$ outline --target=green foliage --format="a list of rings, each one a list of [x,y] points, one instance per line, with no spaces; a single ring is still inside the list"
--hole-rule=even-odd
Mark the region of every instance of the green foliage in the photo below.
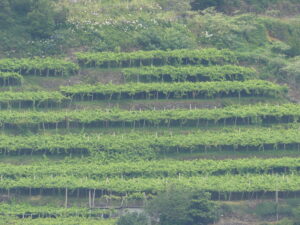
[[[237,80],[242,81],[250,79],[254,79],[256,76],[256,71],[252,68],[243,67],[239,66],[231,65],[226,65],[224,66],[211,66],[207,67],[201,66],[195,66],[175,67],[171,66],[153,67],[146,67],[123,69],[122,72],[124,77],[126,81],[156,81],[160,82],[169,81],[175,82],[190,81],[213,81],[230,80],[232,81]]]
[[[0,71],[8,72],[19,72],[20,74],[27,75],[52,76],[57,76],[72,75],[78,73],[79,67],[77,64],[61,59],[50,57],[42,58],[36,57],[34,58],[8,58],[0,59]]]
[[[9,203],[11,204],[5,203],[0,203],[1,211],[1,216],[15,216],[20,215],[28,217],[32,216],[48,218],[46,217],[52,217],[65,218],[74,216],[77,217],[82,217],[86,218],[98,216],[101,216],[101,214],[108,214],[112,212],[113,210],[94,209],[75,207],[64,208],[60,207],[55,207],[50,205],[40,206],[34,206],[30,204],[24,204]]]
[[[118,46],[123,51],[132,51],[132,49],[168,49],[194,47],[197,45],[194,36],[184,24],[178,22],[173,10],[181,10],[176,12],[180,14],[184,13],[189,7],[188,1],[175,1],[171,0],[165,1],[158,1],[159,5],[155,0],[151,1],[120,1],[118,0],[113,3],[105,1],[99,2],[93,2],[87,5],[80,3],[80,7],[85,13],[79,12],[78,8],[73,10],[78,10],[77,15],[72,14],[68,19],[74,27],[78,40],[92,50],[103,51],[112,51]],[[94,8],[100,9],[102,13],[93,12]],[[165,10],[171,10],[167,12],[162,12],[161,4]]]
[[[212,48],[207,48],[198,50],[183,49],[164,51],[159,50],[149,51],[121,52],[104,52],[98,53],[84,52],[80,52],[76,53],[78,61],[81,66],[110,68],[115,67],[137,67],[145,65],[176,65],[199,64],[209,65],[212,64],[235,63],[237,62],[236,55],[237,54],[227,49],[219,50]]]
[[[7,20],[3,20],[9,24],[22,25],[26,24],[26,28],[31,35],[35,38],[46,38],[51,36],[57,25],[65,23],[67,10],[63,8],[59,10],[56,10],[54,3],[48,0],[39,0],[35,1],[29,0],[6,0],[2,3],[3,7],[0,13]]]
[[[261,218],[269,218],[273,217],[277,215],[281,217],[293,217],[293,215],[297,218],[296,214],[293,213],[297,211],[297,210],[296,206],[293,206],[289,201],[285,202],[282,201],[277,203],[274,201],[263,201],[257,205],[253,211],[255,214]],[[278,224],[283,224],[282,222]]]
[[[297,0],[192,0],[191,5],[194,10],[202,10],[208,7],[214,7],[221,11],[231,14],[236,12],[241,13],[251,12],[260,13],[265,13],[273,9],[283,8],[281,14],[286,15],[290,13],[295,13],[299,12],[300,8]]]
[[[206,10],[199,15],[190,11],[189,0],[179,1],[171,0],[135,1],[137,0],[125,1],[117,0],[113,2],[105,1],[94,1],[90,2],[82,1],[75,2],[43,0],[3,0],[0,15],[5,29],[0,29],[1,47],[8,54],[46,55],[66,53],[66,49],[82,47],[95,51],[113,51],[116,47],[124,51],[131,51],[135,49],[142,49],[146,50],[161,49],[193,48],[206,45],[213,46],[220,48],[249,49],[265,46],[267,33],[264,24],[253,16],[247,14],[236,16],[226,16],[215,11],[209,15],[210,10]],[[289,12],[299,12],[300,7],[296,0],[266,0],[262,1],[250,0],[193,0],[192,5],[199,9],[215,6],[218,11],[227,12],[231,15],[237,11],[241,13],[246,12],[272,12],[280,7],[280,15]],[[298,33],[297,29],[293,29],[292,36],[286,43],[292,47],[288,55],[296,55],[299,50]],[[299,23],[287,21],[282,23]]]
[[[114,49],[119,47],[123,50],[129,50],[133,48],[136,48],[137,44],[137,39],[134,34],[135,30],[129,30],[126,32],[124,32],[124,29],[130,29],[125,27],[120,26],[116,27],[104,26],[100,29],[102,30],[97,30],[97,28],[91,28],[87,27],[82,30],[78,30],[76,33],[81,36],[81,38],[82,44],[89,45],[93,46],[92,50],[101,51],[114,51]]]
[[[21,85],[23,82],[23,76],[20,75],[20,74],[13,72],[0,72],[0,86],[6,86]]]
[[[110,193],[114,193],[117,195],[126,196],[126,194],[132,193],[139,194],[137,193],[155,194],[159,192],[168,190],[169,188],[173,186],[184,189],[199,191],[203,190],[211,192],[220,193],[220,197],[229,200],[230,198],[229,192],[243,193],[258,192],[264,192],[271,193],[277,191],[281,191],[286,193],[290,193],[299,191],[300,183],[299,174],[283,175],[257,174],[235,175],[231,175],[215,176],[194,176],[188,177],[182,176],[174,178],[146,178],[142,177],[127,179],[117,177],[99,180],[91,177],[65,176],[67,175],[59,176],[24,177],[12,178],[3,178],[0,184],[0,189],[28,189],[32,188],[41,189],[63,189],[67,188],[71,190],[82,190],[93,189]]]
[[[37,55],[49,55],[61,52],[61,47],[54,37],[54,34],[57,30],[65,27],[67,19],[68,11],[65,7],[57,7],[57,2],[50,0],[3,0],[0,4],[0,40],[1,42],[0,51],[4,51],[6,55],[30,55],[28,56]]]
[[[154,218],[159,218],[159,224],[166,225],[186,225],[190,224],[201,225],[207,225],[218,220],[217,212],[217,208],[214,202],[210,202],[210,193],[200,192],[194,192],[190,190],[184,190],[171,188],[165,192],[160,194],[153,200],[149,204],[146,209]]]
[[[192,0],[191,3],[192,9],[195,10],[203,10],[209,7],[221,7],[222,4],[224,4],[224,0]]]
[[[35,219],[30,218],[22,219],[15,217],[11,217],[1,216],[0,219],[3,225],[42,225],[40,224],[47,225],[56,225],[60,224],[67,225],[92,225],[90,224],[97,225],[114,225],[116,220],[112,219],[101,219],[87,218],[77,217],[65,218],[61,217],[55,218],[33,218]]]
[[[285,42],[286,44],[290,46],[290,48],[286,49],[284,53],[285,53],[290,56],[293,56],[300,55],[300,46],[299,42],[300,30],[299,19],[282,20],[275,18],[265,17],[260,19],[265,25],[267,28],[271,36]]]
[[[57,30],[53,34],[53,38],[49,39],[37,39],[33,40],[31,36],[26,29],[26,27],[20,26],[15,26],[10,28],[10,30],[4,31],[0,29],[0,40],[2,45],[0,45],[0,50],[3,54],[3,56],[8,57],[29,57],[38,56],[53,55],[62,54],[65,49],[69,47],[71,40],[65,34],[62,41],[60,37],[59,39],[60,34],[57,34]]]
[[[120,217],[117,222],[116,225],[148,225],[148,220],[146,215],[145,214],[133,213],[128,213],[130,214],[126,214]]]
[[[33,92],[21,92],[5,91],[0,93],[0,108],[5,108],[5,107],[9,108],[13,106],[14,105],[16,105],[21,108],[22,104],[22,103],[28,106],[37,107],[43,105],[45,106],[50,105],[57,105],[68,102],[69,98],[65,96],[58,92],[37,91]]]
[[[254,96],[283,97],[287,91],[287,87],[278,85],[269,81],[257,80],[249,80],[244,82],[238,81],[227,81],[205,82],[189,82],[167,83],[128,83],[120,85],[110,84],[84,85],[65,86],[60,88],[61,92],[65,95],[74,98],[72,99],[87,100],[91,100],[98,99],[102,100],[123,99],[168,99],[185,98],[189,99],[206,98],[223,97],[236,96],[234,97]]]
[[[173,188],[165,192],[161,193],[153,200],[148,204],[146,210],[151,216],[155,218],[159,218],[159,224],[164,225],[185,225],[189,219],[188,210],[190,199],[190,194],[186,190],[182,190]]]
[[[295,221],[298,221],[296,222],[300,223],[300,207],[299,206],[294,208],[293,207],[292,213],[294,217]]]
[[[201,15],[197,14],[191,18],[188,22],[189,27],[192,32],[197,34],[197,39],[200,44],[205,45],[212,46],[220,48],[241,49],[243,51],[254,46],[259,47],[265,46],[267,42],[266,29],[261,22],[258,21],[255,16],[250,14],[246,14],[235,16],[229,16],[219,13],[212,9],[208,9],[199,14]]]
[[[261,159],[255,158],[237,159],[215,160],[202,159],[185,161],[168,159],[162,160],[142,160],[142,158],[129,160],[125,160],[106,163],[97,159],[97,162],[90,157],[86,157],[81,159],[70,159],[57,162],[46,161],[34,162],[28,165],[17,165],[1,163],[0,172],[2,178],[38,177],[49,176],[69,176],[88,177],[98,179],[121,177],[128,179],[141,177],[154,178],[160,177],[163,178],[176,178],[182,176],[186,177],[199,176],[221,176],[226,174],[241,175],[269,174],[271,171],[274,174],[281,174],[284,170],[286,175],[296,173],[300,168],[300,162],[299,158],[281,158]],[[11,140],[1,134],[1,149],[7,148],[7,153],[17,152],[26,154],[24,150],[23,153],[14,142],[26,149],[27,153],[34,154],[36,151],[49,149],[50,154],[55,154],[59,148],[67,154],[71,148],[89,148],[102,148],[100,144],[105,145],[105,141],[110,142],[111,148],[107,145],[106,147],[108,151],[114,151],[120,142],[119,137],[116,137],[116,142],[113,147],[113,137],[101,137],[101,140],[96,143],[91,143],[96,139],[92,136],[86,136],[90,139],[84,143],[84,137],[77,135],[69,136],[69,141],[66,136],[62,136],[60,141],[58,136],[48,138],[42,135],[21,137],[11,137],[10,135]],[[140,136],[133,146],[134,139],[128,140],[129,146],[121,150],[126,154],[133,148],[142,144],[142,137]],[[291,211],[291,208],[295,209],[299,205],[291,206],[287,211]],[[228,213],[232,209],[228,208],[222,210]],[[222,139],[225,139],[224,134],[220,134]],[[284,133],[282,139],[288,138]],[[124,135],[127,139],[132,137]],[[147,136],[144,140],[148,143]],[[257,137],[262,134],[261,130]],[[257,213],[262,212],[259,208]],[[287,205],[283,205],[282,210]],[[170,138],[170,142],[174,141]],[[147,151],[151,151],[150,147]],[[182,140],[185,137],[181,136]],[[162,141],[158,138],[157,141]],[[160,146],[163,150],[163,145]],[[48,147],[46,145],[48,140]]]
[[[243,151],[257,151],[272,150],[279,151],[288,148],[296,149],[300,146],[299,137],[296,129],[283,130],[267,129],[260,128],[241,131],[235,130],[226,132],[222,131],[217,134],[213,132],[198,132],[186,135],[182,134],[174,135],[163,135],[145,134],[137,132],[132,132],[126,135],[75,135],[71,134],[65,135],[38,135],[20,136],[0,135],[1,142],[0,149],[2,154],[38,154],[42,153],[47,154],[59,154],[64,153],[69,154],[78,152],[87,155],[95,155],[100,152],[129,155],[130,154],[144,158],[153,158],[159,154],[168,153],[191,153],[195,151],[199,152],[219,150],[220,151],[232,150]],[[189,172],[186,174],[201,173],[221,174],[232,171],[226,162],[217,164],[210,161],[212,167],[204,168],[201,163],[197,164],[196,170],[191,170],[186,162],[186,166],[178,164],[183,169],[176,172],[185,174],[185,167]],[[259,164],[260,160],[253,160],[254,165],[243,162],[244,166],[239,167],[238,173],[251,173],[251,170],[258,171],[270,171],[273,167],[274,171],[282,171],[285,167],[280,166],[281,161],[272,160],[268,161],[263,161],[268,165],[256,168],[255,165]],[[293,171],[299,167],[297,160],[288,160],[286,159],[282,162],[289,162],[290,166],[287,171]],[[123,170],[125,174],[139,174],[138,170],[131,169],[124,166]],[[45,128],[45,123],[50,124],[50,117],[48,120],[44,119],[40,127]],[[151,164],[153,168],[160,167],[163,172],[164,165],[158,164]],[[110,173],[98,167],[98,170],[109,176]],[[173,163],[169,162],[170,166],[177,167]],[[158,170],[156,175],[163,176]],[[164,171],[169,174],[167,166]],[[41,122],[36,117],[36,123]],[[21,126],[23,123],[14,123]],[[60,123],[60,128],[64,125]],[[232,162],[232,167],[236,163]],[[103,119],[103,122],[109,123]],[[23,125],[27,125],[24,121]]]
[[[272,51],[278,54],[285,54],[292,48],[289,45],[281,41],[277,40],[276,41],[272,41],[271,43],[272,47]]]
[[[298,225],[298,223],[296,223],[290,219],[286,218],[283,219],[276,223],[276,225]]]
[[[27,13],[28,13],[32,10],[34,2],[31,0],[9,0],[10,2],[11,8],[17,13],[21,15],[27,15]]]
[[[163,10],[171,10],[181,12],[181,13],[191,9],[191,5],[190,4],[191,0],[183,0],[179,1],[175,0],[155,0],[162,6]]]
[[[275,202],[271,201],[265,201],[259,204],[255,207],[255,214],[256,214],[262,218],[270,217],[272,216],[276,216],[277,210],[277,204]]]
[[[137,41],[140,46],[142,46],[142,49],[149,50],[154,50],[158,49],[165,50],[172,49],[170,50],[179,49],[190,48],[194,48],[198,45],[196,45],[196,41],[193,35],[185,26],[179,25],[174,25],[174,26],[166,28],[160,27],[162,28],[152,28],[145,30],[141,32],[139,37],[138,37]]]
[[[13,21],[12,13],[9,2],[9,0],[2,0],[0,3],[0,23],[1,27],[6,28],[12,24],[14,20]]]
[[[197,151],[202,155],[225,151],[250,154],[273,150],[274,154],[281,155],[281,149],[294,152],[300,145],[300,138],[298,130],[300,119],[300,108],[297,104],[236,106],[210,109],[191,109],[122,111],[117,109],[98,110],[94,107],[96,103],[76,103],[72,106],[81,108],[88,104],[91,109],[45,110],[37,107],[52,104],[58,104],[72,100],[90,100],[182,98],[264,96],[282,98],[287,91],[287,87],[266,81],[251,80],[256,76],[254,69],[229,64],[238,64],[237,57],[243,58],[239,65],[252,64],[260,74],[266,71],[291,82],[297,81],[299,72],[298,58],[287,58],[299,55],[299,20],[292,19],[257,18],[251,14],[238,15],[241,11],[265,12],[279,6],[284,11],[292,5],[297,6],[298,0],[226,0],[198,1],[200,9],[216,5],[216,10],[209,9],[199,12],[190,12],[189,0],[112,0],[90,1],[48,0],[0,0],[0,57],[7,55],[16,57],[25,54],[22,58],[0,59],[0,85],[5,86],[0,94],[0,126],[2,130],[0,137],[0,151],[2,158],[0,168],[0,190],[11,198],[35,200],[22,195],[29,193],[63,193],[67,187],[73,204],[77,190],[80,196],[88,190],[98,200],[120,200],[125,205],[131,200],[147,201],[158,193],[163,192],[156,201],[155,214],[163,225],[209,224],[217,220],[218,208],[210,200],[210,195],[202,191],[210,191],[215,199],[230,200],[234,197],[249,198],[254,195],[274,196],[274,190],[286,194],[299,193],[300,181],[299,177],[300,163],[299,158],[286,158],[219,160],[155,160],[164,157],[186,155]],[[146,217],[134,214],[124,216],[119,221],[88,218],[111,212],[106,210],[71,207],[65,208],[0,203],[2,224],[64,224],[68,225],[113,224],[147,224]],[[61,59],[45,57],[49,54],[65,53],[69,55],[76,51],[96,51],[101,53],[77,53],[80,66],[110,68],[139,67],[124,70],[123,76],[147,80],[194,81],[179,83],[140,83],[96,85],[82,85],[61,88],[61,92],[32,91],[41,89],[37,85],[47,85],[48,78],[28,78],[23,87],[6,87],[22,83],[22,75],[53,76],[77,75],[79,65]],[[298,221],[299,205],[284,205],[275,209],[283,215],[293,215]],[[266,203],[257,208],[262,217],[274,216],[274,206]],[[22,219],[18,218],[31,213],[36,216],[57,218]],[[227,50],[208,49],[196,50],[207,46],[235,49],[237,53]],[[35,106],[36,110],[11,110],[11,107]],[[102,134],[123,126],[126,132],[133,128],[130,134],[117,130],[112,134]],[[291,123],[273,128],[264,128],[259,126],[270,126],[275,123]],[[235,127],[221,130],[214,129],[220,125],[231,125]],[[231,12],[238,9],[234,16],[228,16],[216,11]],[[196,133],[179,127],[202,128]],[[256,127],[236,129],[238,125],[254,125]],[[30,165],[23,159],[23,153],[27,159],[32,155]],[[52,160],[41,160],[38,155],[44,155]],[[157,133],[134,128],[149,128]],[[21,158],[20,163],[14,164],[15,157]],[[66,78],[54,78],[58,82]],[[73,160],[74,155],[83,157]],[[169,188],[177,186],[180,191]],[[40,58],[31,57],[35,55],[44,56]],[[282,12],[268,12],[274,15]],[[60,160],[69,155],[70,159]],[[55,196],[62,202],[61,196]],[[17,92],[21,89],[30,91]]]
[[[206,225],[214,223],[219,219],[218,211],[218,207],[217,206],[214,202],[210,201],[211,197],[212,196],[208,193],[204,192],[196,192],[191,196],[191,201],[188,208],[188,218],[190,222],[190,223],[187,224],[200,225]]]
[[[41,38],[45,38],[50,37],[55,28],[54,11],[49,1],[47,0],[40,0],[35,2],[32,7],[32,10],[27,14],[26,18],[29,24],[29,28],[28,28],[30,33],[34,38],[38,37]]]
[[[281,71],[280,71],[283,77],[283,80],[285,80],[291,83],[299,82],[300,80],[300,57],[296,57],[288,63],[287,64],[287,65],[282,68]]]
[[[222,123],[226,125],[226,119],[231,124],[235,124],[238,119],[242,121],[242,124],[253,124],[287,122],[299,122],[300,114],[300,106],[296,104],[270,105],[266,105],[256,104],[258,105],[238,106],[232,106],[214,109],[178,109],[158,111],[159,110],[131,111],[110,110],[102,111],[104,110],[52,111],[43,112],[35,111],[27,111],[23,112],[17,111],[0,111],[0,117],[3,126],[7,125],[32,126],[44,123],[51,124],[50,128],[59,123],[64,127],[68,127],[69,122],[75,126],[86,124],[89,125],[99,126],[101,125],[107,127],[110,123],[116,126],[125,126],[125,123],[132,127],[137,127],[156,126],[160,125],[167,126],[191,126],[199,126],[198,121],[207,123],[208,122],[215,124]]]

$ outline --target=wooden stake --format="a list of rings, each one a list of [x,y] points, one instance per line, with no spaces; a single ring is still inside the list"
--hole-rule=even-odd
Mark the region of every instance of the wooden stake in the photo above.
[[[68,206],[68,190],[69,189],[65,188],[65,208],[69,207]]]

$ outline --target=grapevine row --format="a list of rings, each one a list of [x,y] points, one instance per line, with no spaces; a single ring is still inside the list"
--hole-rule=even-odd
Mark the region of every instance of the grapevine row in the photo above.
[[[26,217],[44,217],[42,218],[49,217],[72,217],[70,216],[83,217],[100,216],[104,214],[110,214],[112,210],[94,209],[90,210],[89,208],[84,208],[74,207],[64,208],[54,207],[49,205],[43,206],[34,206],[27,204],[14,204],[0,203],[0,206],[1,210],[0,215],[7,216],[17,216],[25,218]]]
[[[28,75],[51,76],[60,76],[77,74],[79,70],[79,66],[76,64],[62,59],[50,58],[51,57],[44,58],[40,58],[36,57],[34,58],[10,58],[0,59],[0,71],[7,72],[17,72],[23,75]]]
[[[0,108],[9,108],[15,106],[19,107],[20,108],[24,106],[30,106],[35,107],[51,105],[59,105],[66,102],[70,100],[69,98],[63,95],[59,92],[35,91],[37,92],[30,91],[16,92],[10,91],[0,92]]]
[[[52,128],[88,127],[110,127],[125,126],[136,127],[159,126],[200,126],[204,127],[210,124],[254,124],[268,123],[289,122],[300,122],[300,105],[295,104],[269,105],[256,104],[258,105],[232,106],[222,108],[210,109],[177,109],[157,111],[156,110],[136,111],[123,111],[114,109],[110,110],[93,110],[51,111],[46,112],[30,111],[0,111],[0,124],[4,127],[23,125],[26,126],[38,126],[43,129]]]
[[[66,225],[72,225],[76,224],[85,225],[92,225],[90,224],[97,225],[115,225],[116,221],[115,219],[105,219],[91,218],[73,217],[63,218],[65,217],[51,218],[38,218],[30,219],[32,218],[20,219],[15,217],[11,217],[4,216],[0,217],[0,221],[4,223],[1,224],[25,225],[59,225],[57,224]]]
[[[83,66],[94,67],[102,67],[106,68],[117,67],[136,67],[149,65],[153,66],[164,65],[179,65],[198,64],[209,65],[213,64],[236,63],[237,61],[236,54],[229,50],[223,49],[224,50],[219,50],[212,48],[198,50],[184,49],[165,51],[158,50],[152,51],[118,52],[120,53],[112,52],[98,52],[100,53],[84,52],[86,53],[80,52],[76,53],[79,65]]]
[[[23,78],[20,74],[13,72],[0,72],[0,86],[6,86],[21,85],[23,82]]]
[[[211,66],[207,67],[203,66],[195,66],[175,67],[171,66],[153,67],[129,68],[121,70],[126,81],[136,81],[149,82],[153,81],[160,82],[178,82],[189,81],[193,82],[204,81],[226,81],[224,80],[235,81],[233,80],[243,81],[256,78],[256,72],[254,69],[250,68],[233,65],[228,65],[220,66]]]
[[[192,176],[213,175],[237,174],[241,175],[246,174],[253,174],[257,173],[262,174],[277,174],[299,173],[300,169],[300,158],[274,158],[266,159],[250,158],[252,159],[218,160],[194,160],[188,161],[170,160],[123,162],[117,162],[106,164],[94,161],[90,162],[86,162],[86,160],[72,160],[64,162],[57,162],[53,163],[47,162],[38,163],[27,165],[14,165],[1,163],[0,174],[2,178],[12,178],[16,179],[22,177],[33,177],[37,178],[47,176],[67,176],[86,177],[94,179],[121,177],[132,178],[145,177],[149,178],[162,177],[174,177],[183,176],[188,177]]]
[[[137,192],[155,193],[166,190],[168,187],[173,186],[184,188],[188,188],[190,190],[202,190],[214,192],[254,192],[263,191],[267,192],[284,191],[289,191],[291,192],[300,191],[300,176],[295,174],[287,175],[248,175],[235,175],[186,177],[182,176],[175,178],[134,178],[130,179],[118,178],[94,179],[84,178],[80,178],[73,176],[58,176],[54,177],[50,176],[45,176],[38,179],[33,177],[28,177],[16,179],[3,178],[0,184],[0,188],[5,190],[12,189],[64,189],[66,188],[71,190],[82,189],[90,189],[114,192],[122,194]]]
[[[251,80],[243,82],[236,81],[204,82],[199,82],[195,83],[191,82],[175,83],[129,83],[120,85],[110,84],[86,85],[65,86],[60,88],[63,94],[70,96],[76,99],[84,99],[88,100],[103,99],[109,100],[116,99],[160,99],[183,98],[191,98],[193,99],[198,98],[217,97],[234,96],[238,97],[245,96],[269,96],[273,97],[282,96],[287,92],[287,87],[278,85],[271,82],[259,80]]]
[[[142,155],[162,153],[191,152],[195,151],[222,150],[273,150],[290,148],[299,149],[300,145],[300,134],[297,129],[249,129],[240,131],[234,130],[229,132],[221,131],[217,133],[212,131],[199,132],[188,134],[164,135],[150,134],[144,134],[141,132],[133,132],[129,134],[109,135],[77,135],[73,134],[63,135],[43,135],[21,136],[0,135],[0,151],[4,154],[12,153],[19,154],[47,153],[51,154],[58,153],[66,153],[79,152],[89,154],[102,151],[108,152],[129,153],[138,153]]]

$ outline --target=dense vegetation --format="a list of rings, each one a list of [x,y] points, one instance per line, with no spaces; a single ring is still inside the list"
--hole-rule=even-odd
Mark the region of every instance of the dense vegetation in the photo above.
[[[230,65],[223,66],[219,66],[199,67],[194,66],[178,67],[167,66],[157,67],[149,67],[135,68],[125,69],[121,71],[126,81],[141,81],[148,82],[152,81],[163,82],[178,81],[176,82],[188,81],[192,81],[196,82],[201,81],[217,81],[228,80],[232,81],[235,80],[242,81],[256,78],[256,71],[252,68]]]
[[[0,86],[6,86],[21,85],[23,81],[23,77],[19,74],[14,72],[0,72]]]
[[[165,126],[199,126],[208,125],[209,122],[216,124],[220,123],[226,125],[226,123],[235,125],[242,124],[248,125],[253,124],[259,124],[278,123],[282,122],[286,123],[299,122],[299,105],[295,104],[273,105],[260,105],[238,106],[232,106],[215,109],[186,109],[162,110],[131,111],[115,110],[102,110],[58,111],[50,111],[46,112],[36,111],[0,111],[2,127],[6,125],[44,125],[48,124],[50,129],[59,125],[62,127],[67,127],[71,124],[75,127],[80,127],[85,124],[101,127],[118,126],[140,127],[164,125]],[[199,123],[204,121],[204,125]]]
[[[240,13],[243,12],[254,12],[258,13],[267,11],[268,10],[276,10],[282,6],[285,5],[285,9],[280,13],[284,13],[288,11],[290,13],[297,13],[299,9],[299,5],[297,5],[297,1],[295,0],[266,0],[262,1],[254,0],[232,0],[234,1],[226,0],[192,0],[191,4],[194,10],[200,9],[204,9],[208,7],[217,7],[218,10],[223,11],[230,13],[234,12],[234,10],[241,10]]]
[[[149,205],[147,205],[147,211],[153,216],[158,217],[163,224],[168,225],[189,225],[187,224],[203,225],[213,223],[217,221],[219,217],[218,206],[211,202],[209,193],[201,192],[194,192],[192,191],[171,189],[170,191],[160,194],[155,200],[151,201]]]
[[[19,92],[5,91],[0,93],[0,108],[10,108],[14,106],[21,108],[22,107],[34,107],[45,106],[49,107],[54,106],[61,105],[69,100],[69,98],[65,96],[58,92],[34,91],[36,92],[29,91],[31,92]]]
[[[77,99],[103,100],[122,99],[130,98],[133,99],[160,99],[183,98],[197,99],[198,98],[207,98],[235,96],[239,97],[244,96],[258,96],[279,97],[286,93],[287,89],[285,86],[281,86],[267,81],[257,80],[244,81],[246,82],[232,81],[211,82],[201,83],[200,82],[194,83],[190,82],[174,83],[169,84],[167,83],[129,83],[121,85],[108,84],[104,85],[103,84],[93,85],[81,85],[61,87],[61,92],[67,96]]]
[[[77,160],[76,164],[74,164],[75,160],[67,160],[64,162],[55,163],[49,162],[18,166],[9,164],[1,164],[1,173],[3,178],[39,177],[48,176],[71,176],[86,177],[94,179],[121,177],[128,178],[149,177],[147,178],[164,177],[192,176],[209,175],[238,174],[243,175],[259,173],[264,174],[281,174],[285,173],[294,174],[298,174],[300,170],[300,160],[297,158],[261,159],[251,158],[251,162],[247,159],[240,159],[219,161],[213,160],[193,160],[189,161],[169,160],[127,162],[114,162],[107,164],[100,164],[96,162],[86,162],[83,160]]]
[[[21,219],[11,217],[7,217],[3,216],[5,217],[0,217],[3,224],[22,225],[32,225],[33,223],[37,224],[50,225],[64,224],[65,225],[88,225],[92,224],[99,225],[114,225],[116,221],[112,219],[113,220],[102,220],[91,218],[85,219],[87,218],[78,217],[74,217],[66,218],[62,217],[54,218],[42,218],[34,219],[28,218],[20,220]]]
[[[217,224],[221,214],[225,224],[234,221],[242,224],[245,216],[249,222],[297,225],[299,220],[300,166],[299,156],[300,146],[300,108],[299,103],[300,37],[299,20],[300,4],[298,0],[129,0],[75,0],[1,0],[0,5],[0,121],[0,224],[133,225],[158,225]]]
[[[192,133],[190,134],[162,134],[146,135],[140,132],[131,132],[130,134],[96,135],[47,135],[15,136],[1,135],[0,138],[1,141],[0,148],[2,154],[37,154],[41,153],[48,154],[71,154],[69,153],[95,154],[101,152],[130,154],[134,153],[140,156],[153,157],[157,154],[168,153],[191,152],[216,150],[221,151],[231,150],[236,151],[276,150],[277,151],[289,149],[299,149],[300,145],[299,136],[296,129],[250,129],[248,130],[237,130],[223,131],[216,134],[210,131]]]
[[[0,59],[0,71],[7,72],[19,72],[20,74],[27,75],[51,76],[62,76],[72,74],[76,74],[79,69],[78,65],[74,64],[74,63],[59,59],[51,58],[32,58],[34,59],[27,58],[22,58],[18,59],[14,58],[8,59]]]
[[[188,188],[200,191],[201,190],[220,193],[224,195],[226,200],[230,200],[230,196],[226,195],[232,192],[239,193],[239,194],[256,192],[257,194],[261,192],[268,192],[272,194],[272,192],[279,191],[289,193],[298,192],[300,183],[299,175],[294,174],[288,175],[270,175],[266,174],[256,175],[233,175],[229,175],[219,176],[195,176],[187,177],[183,176],[174,178],[143,178],[143,177],[128,179],[113,177],[115,178],[98,180],[84,177],[68,176],[43,176],[38,179],[31,177],[13,179],[9,178],[3,178],[0,187],[1,190],[17,189],[21,190],[28,194],[30,193],[30,189],[35,189],[39,190],[43,189],[47,192],[53,190],[57,192],[66,188],[72,190],[98,190],[98,194],[105,193],[116,193],[121,195],[125,195],[128,193],[145,193],[154,194],[166,190],[170,186],[178,186],[182,188]],[[243,195],[239,195],[239,199],[243,199]]]
[[[147,65],[155,66],[168,64],[175,65],[201,64],[208,65],[213,64],[232,63],[236,62],[236,56],[234,52],[225,49],[223,50],[212,49],[192,50],[183,49],[181,50],[163,51],[159,50],[153,51],[138,51],[127,53],[101,52],[103,53],[78,53],[76,54],[79,64],[83,66],[112,68],[110,67],[137,67]]]

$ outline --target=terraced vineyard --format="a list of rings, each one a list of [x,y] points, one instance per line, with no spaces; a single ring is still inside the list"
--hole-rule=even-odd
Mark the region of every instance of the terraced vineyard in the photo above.
[[[75,224],[92,224],[107,225],[114,224],[121,208],[136,206],[142,207],[147,200],[172,186],[209,191],[215,201],[244,200],[256,198],[267,199],[284,198],[290,195],[298,195],[300,191],[300,132],[300,106],[289,102],[286,96],[289,87],[260,79],[260,75],[252,68],[240,66],[235,53],[228,50],[203,49],[195,50],[156,51],[123,53],[93,53],[83,52],[77,53],[77,63],[62,59],[47,58],[21,59],[0,59],[0,85],[3,90],[0,94],[0,155],[0,191],[3,201],[0,205],[1,219],[9,224]],[[141,99],[146,104],[173,104],[173,109],[126,110],[121,107],[106,107],[107,104],[137,104]],[[118,83],[101,83],[89,82],[89,72],[93,71],[99,78],[112,70],[117,72]],[[236,104],[229,104],[225,107],[193,107],[190,101],[201,103],[204,99],[213,105],[216,100],[223,102],[234,99]],[[45,79],[59,79],[56,85],[46,90],[41,86],[37,88],[29,85],[33,80],[39,84]],[[184,101],[188,103],[183,107],[177,107],[176,101]],[[69,82],[74,78],[82,78],[81,82],[74,84]],[[218,156],[226,154],[228,159],[219,160]],[[36,204],[35,198],[41,199],[44,204]],[[258,101],[247,102],[249,96]]]

